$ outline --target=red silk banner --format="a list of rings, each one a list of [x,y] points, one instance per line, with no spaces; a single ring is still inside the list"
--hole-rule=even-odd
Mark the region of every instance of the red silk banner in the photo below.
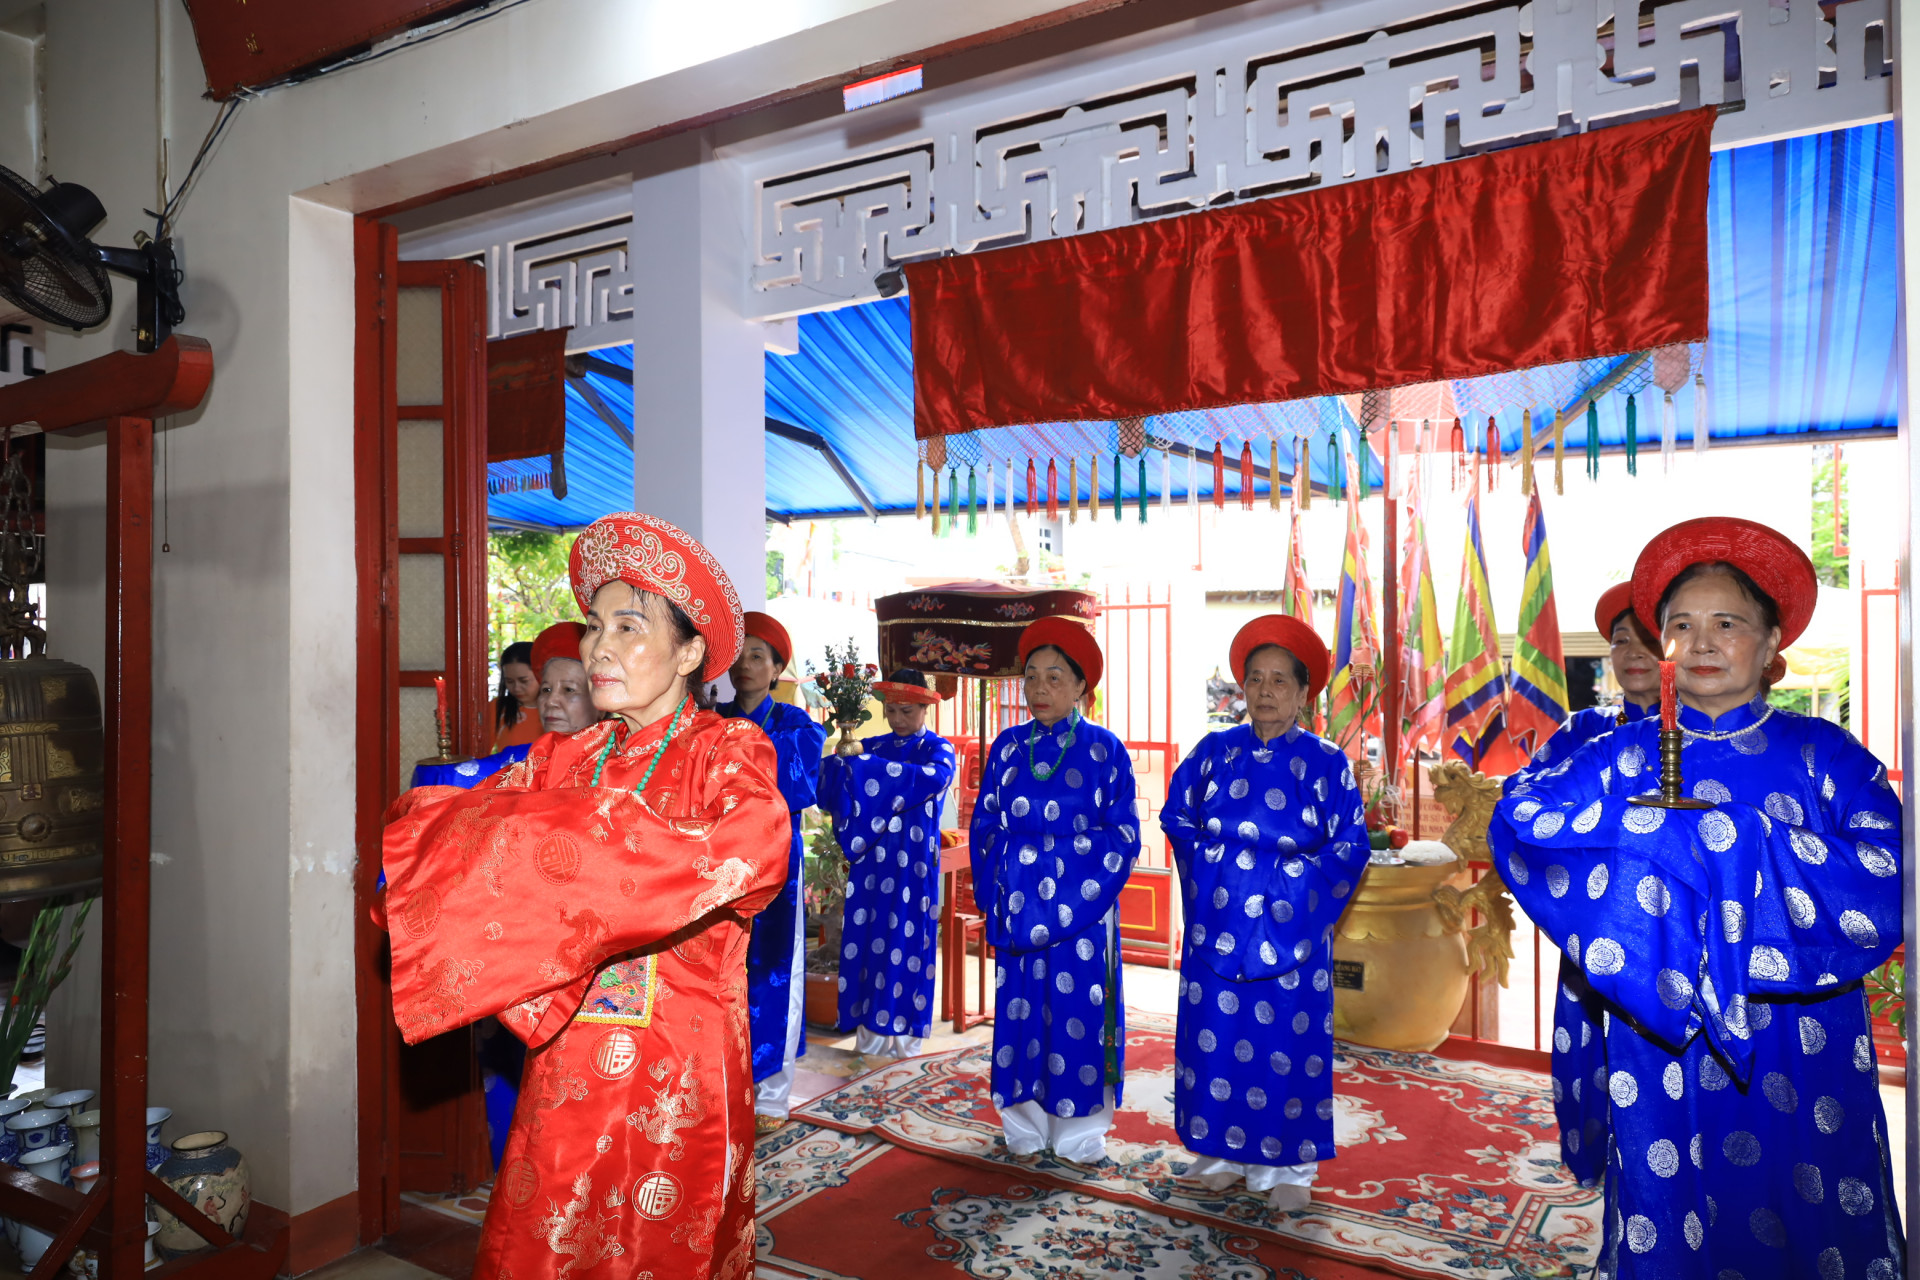
[[[1713,108],[1702,109],[1391,175],[1043,243],[909,264],[917,439],[1034,422],[1109,419],[1360,391],[1496,373],[1704,339],[1708,323],[1707,192]]]

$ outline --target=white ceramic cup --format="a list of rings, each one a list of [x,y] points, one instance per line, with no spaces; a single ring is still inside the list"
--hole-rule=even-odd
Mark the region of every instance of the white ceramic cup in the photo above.
[[[19,1237],[17,1245],[23,1271],[31,1272],[53,1241],[53,1236],[36,1228],[24,1224],[19,1227]]]
[[[101,1112],[96,1109],[81,1112],[72,1116],[69,1122],[74,1134],[75,1163],[82,1164],[99,1159]]]
[[[62,1185],[67,1185],[72,1162],[72,1148],[70,1144],[60,1143],[23,1154],[18,1165],[23,1171]]]
[[[18,1136],[21,1163],[27,1154],[52,1145],[57,1126],[66,1119],[66,1112],[57,1109],[35,1108],[10,1117],[6,1122],[6,1127]]]

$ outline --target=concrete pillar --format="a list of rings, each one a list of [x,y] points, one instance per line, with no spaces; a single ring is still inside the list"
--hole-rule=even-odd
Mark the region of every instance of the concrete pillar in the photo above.
[[[650,148],[635,171],[633,226],[629,246],[634,278],[635,509],[670,520],[702,540],[726,568],[747,609],[765,605],[765,326],[742,316],[749,202],[737,168],[713,156],[705,137],[684,137]]]
[[[1899,623],[1900,701],[1902,793],[1904,820],[1903,843],[1908,852],[1903,871],[1906,906],[1903,932],[1907,955],[1906,999],[1910,1010],[1915,1006],[1916,986],[1913,958],[1920,953],[1920,932],[1916,932],[1916,873],[1912,856],[1916,834],[1914,683],[1920,676],[1914,646],[1912,568],[1913,518],[1920,509],[1920,481],[1911,434],[1916,401],[1916,378],[1920,376],[1920,347],[1914,330],[1915,308],[1920,301],[1920,192],[1913,181],[1920,172],[1920,61],[1913,75],[1903,71],[1911,59],[1920,59],[1920,0],[1896,0],[1893,11],[1895,120],[1899,135],[1899,251],[1897,324],[1901,340],[1900,439],[1907,479],[1905,520],[1901,523]],[[1920,1196],[1920,1072],[1909,1067],[1906,1090],[1904,1190],[1907,1217]],[[1920,1022],[1908,1020],[1908,1063],[1920,1063]],[[1920,1251],[1909,1251],[1907,1276],[1920,1280]]]

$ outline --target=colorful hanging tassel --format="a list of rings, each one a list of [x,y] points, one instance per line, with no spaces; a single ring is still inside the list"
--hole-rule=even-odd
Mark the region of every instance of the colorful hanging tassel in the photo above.
[[[1555,494],[1564,494],[1564,471],[1563,467],[1564,449],[1564,435],[1567,418],[1565,410],[1558,410],[1555,415],[1553,435],[1554,483]]]
[[[1137,459],[1137,485],[1138,517],[1139,523],[1143,525],[1147,522],[1147,509],[1148,505],[1147,486],[1147,474],[1145,457],[1143,452]]]
[[[974,466],[970,464],[968,482],[968,537],[977,536],[979,522],[978,499]]]
[[[1694,378],[1695,404],[1695,414],[1693,448],[1696,453],[1703,453],[1708,450],[1710,437],[1707,407],[1707,392],[1703,373],[1695,373]]]
[[[1368,434],[1365,428],[1356,423],[1352,473],[1348,477],[1348,488],[1357,500],[1364,504],[1370,495],[1367,463],[1370,451],[1367,441]]]
[[[1534,490],[1533,462],[1534,458],[1534,444],[1531,413],[1531,408],[1523,410],[1522,437],[1522,447],[1520,463],[1522,492],[1524,496],[1531,496]]]
[[[1453,424],[1451,439],[1452,466],[1451,470],[1450,489],[1457,491],[1464,481],[1467,464],[1464,431],[1461,419],[1456,418]]]
[[[1162,451],[1163,458],[1161,508],[1163,516],[1171,516],[1171,494],[1172,490],[1171,467],[1172,451],[1170,446]],[[1145,500],[1145,487],[1143,481],[1142,490],[1142,499],[1143,505]]]
[[[930,468],[932,472],[932,483],[931,504],[932,520],[931,531],[933,536],[938,537],[941,533],[940,480],[940,474],[937,468]]]
[[[1124,500],[1123,495],[1123,483],[1124,475],[1122,454],[1116,452],[1113,465],[1114,485],[1113,508],[1113,518],[1117,524],[1123,517]]]
[[[1213,505],[1216,511],[1224,509],[1224,456],[1221,442],[1217,438],[1212,455],[1213,479]]]
[[[1101,508],[1101,500],[1099,470],[1099,455],[1095,454],[1090,459],[1090,483],[1089,516],[1090,520],[1097,522]]]
[[[916,519],[922,519],[926,517],[925,496],[925,469],[923,463],[916,460]]]
[[[1200,503],[1197,484],[1198,451],[1190,447],[1187,454],[1186,483],[1186,491],[1189,505],[1194,509],[1197,520]]]
[[[1328,436],[1328,476],[1327,489],[1329,498],[1337,503],[1343,500],[1344,465],[1337,431]]]
[[[1312,497],[1312,483],[1310,457],[1311,447],[1309,437],[1296,437],[1294,455],[1294,465],[1292,479],[1294,494],[1299,510],[1310,510]]]
[[[1634,395],[1629,394],[1625,410],[1625,451],[1626,470],[1630,476],[1637,476],[1637,409]]]
[[[1664,391],[1663,396],[1661,437],[1661,450],[1663,466],[1663,472],[1670,472],[1677,441],[1677,410],[1674,403],[1671,391]]]
[[[960,503],[957,462],[950,467],[948,479],[949,497],[949,516],[945,532],[949,536],[953,533],[959,521]]]
[[[1599,418],[1595,401],[1590,398],[1587,404],[1586,421],[1585,456],[1587,477],[1591,481],[1597,481],[1599,477],[1600,461],[1600,439]]]
[[[1253,510],[1254,500],[1254,474],[1252,454],[1250,441],[1244,441],[1239,463],[1240,479],[1240,497],[1242,510],[1249,511]]]
[[[1080,498],[1078,488],[1078,478],[1077,457],[1070,458],[1068,483],[1069,519],[1069,524],[1077,524],[1080,511]]]
[[[1031,519],[1034,515],[1038,508],[1037,499],[1037,475],[1035,461],[1030,457],[1027,464],[1026,473],[1026,512]]]
[[[982,525],[983,532],[991,532],[993,526],[995,501],[995,469],[993,461],[989,458],[985,465],[985,507]]]
[[[1269,476],[1269,509],[1279,511],[1282,505],[1282,488],[1280,482],[1279,451],[1277,435],[1270,438],[1269,462],[1268,466]]]

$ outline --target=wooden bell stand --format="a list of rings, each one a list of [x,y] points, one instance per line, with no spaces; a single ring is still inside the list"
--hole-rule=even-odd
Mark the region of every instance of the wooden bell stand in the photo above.
[[[104,428],[107,438],[104,713],[106,811],[102,905],[101,1180],[88,1195],[0,1164],[0,1213],[56,1237],[31,1274],[39,1280],[58,1274],[78,1246],[97,1251],[102,1278],[128,1280],[143,1275],[148,1197],[188,1224],[214,1247],[173,1260],[152,1273],[154,1277],[193,1275],[197,1280],[264,1280],[279,1271],[288,1250],[284,1226],[255,1211],[245,1240],[236,1240],[146,1169],[151,816],[154,419],[198,407],[214,373],[210,345],[202,339],[174,334],[151,354],[114,353],[0,389],[0,430],[31,424],[48,433],[77,433]]]

